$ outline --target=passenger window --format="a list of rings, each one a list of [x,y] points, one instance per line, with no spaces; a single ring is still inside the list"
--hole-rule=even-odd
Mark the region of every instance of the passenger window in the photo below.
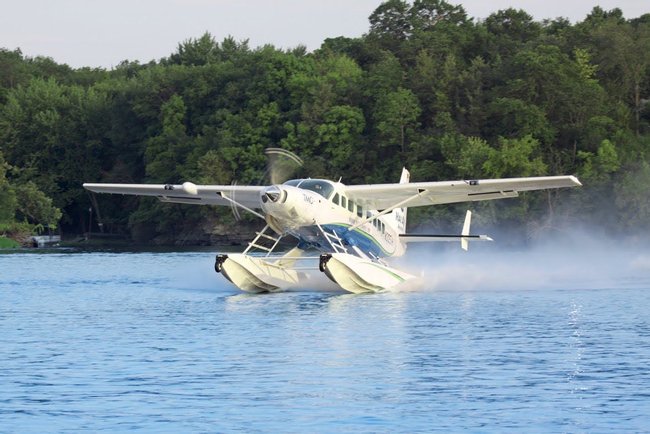
[[[347,208],[347,198],[345,196],[341,196],[341,205],[343,208]]]
[[[357,213],[358,217],[363,217],[363,207],[359,205],[357,207]]]
[[[350,212],[354,212],[355,208],[355,205],[353,201],[351,200],[349,201],[348,202],[348,207],[347,207]]]

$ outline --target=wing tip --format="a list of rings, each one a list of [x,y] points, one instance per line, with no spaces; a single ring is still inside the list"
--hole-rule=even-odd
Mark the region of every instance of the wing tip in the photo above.
[[[578,186],[579,187],[583,186],[583,185],[576,176],[570,174],[569,179],[573,182],[574,186]]]

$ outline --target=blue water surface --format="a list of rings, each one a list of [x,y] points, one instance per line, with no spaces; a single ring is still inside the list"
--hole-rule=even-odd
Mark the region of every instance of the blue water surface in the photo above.
[[[0,432],[290,432],[650,432],[650,286],[646,280],[629,280],[619,285],[527,287],[526,282],[504,289],[496,285],[455,286],[453,280],[442,286],[359,296],[310,288],[279,294],[247,295],[230,286],[212,271],[213,255],[208,252],[126,253],[66,253],[16,253],[0,255]]]

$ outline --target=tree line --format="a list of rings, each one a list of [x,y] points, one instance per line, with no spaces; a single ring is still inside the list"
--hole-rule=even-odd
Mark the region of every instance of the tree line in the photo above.
[[[180,241],[239,231],[256,224],[253,219],[235,220],[229,210],[165,204],[150,199],[91,195],[82,188],[82,182],[173,183],[250,184],[265,183],[265,147],[281,147],[296,153],[306,162],[296,176],[325,177],[349,184],[397,181],[402,166],[409,167],[414,181],[569,174],[580,176],[584,189],[528,194],[517,200],[473,204],[480,225],[511,225],[531,236],[574,222],[597,225],[612,233],[646,231],[650,225],[650,14],[627,20],[619,9],[606,11],[596,6],[584,20],[574,24],[563,18],[536,22],[525,10],[503,9],[480,21],[469,17],[462,7],[440,0],[386,1],[370,14],[368,32],[360,38],[333,37],[327,40],[313,53],[300,46],[285,51],[270,45],[254,48],[230,37],[218,42],[210,33],[183,41],[169,57],[143,64],[127,61],[110,70],[95,68],[74,69],[45,57],[25,57],[20,50],[0,49],[0,231],[59,225],[66,234],[101,230],[132,235],[136,240]],[[409,225],[457,226],[466,204],[412,209]]]

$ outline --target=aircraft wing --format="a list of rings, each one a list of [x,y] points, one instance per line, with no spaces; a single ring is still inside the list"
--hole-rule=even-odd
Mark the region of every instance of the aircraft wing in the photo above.
[[[156,197],[163,202],[208,205],[219,205],[230,206],[233,201],[250,208],[260,208],[261,204],[260,195],[265,186],[213,185],[197,185],[187,182],[182,184],[119,184],[97,183],[84,183],[83,187],[93,192]]]
[[[379,184],[345,186],[345,192],[348,197],[356,202],[373,209],[385,209],[393,207],[397,204],[404,207],[411,207],[474,201],[490,200],[517,197],[519,192],[525,191],[582,186],[576,176],[549,176],[547,177],[509,178],[501,179],[467,180],[434,182]]]

